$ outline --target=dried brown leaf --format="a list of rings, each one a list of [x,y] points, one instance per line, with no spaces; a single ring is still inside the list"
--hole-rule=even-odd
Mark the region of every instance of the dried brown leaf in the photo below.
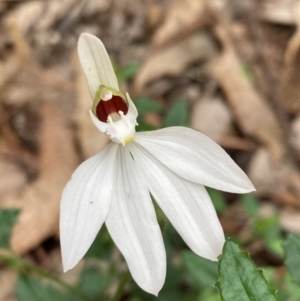
[[[10,12],[5,18],[4,23],[14,23],[22,33],[26,33],[30,28],[34,27],[38,31],[45,32],[51,28],[55,22],[61,20],[67,16],[71,13],[73,9],[84,4],[84,1],[74,0],[63,0],[41,1],[25,1],[15,9]]]
[[[87,15],[92,15],[96,13],[104,12],[108,11],[111,6],[111,4],[112,0],[91,0],[87,1],[83,10],[82,14]]]
[[[284,230],[294,233],[300,233],[300,222],[299,224],[300,217],[300,213],[299,211],[291,210],[286,209],[286,210],[281,211],[280,216],[280,223]]]
[[[10,208],[21,208],[22,212],[13,233],[12,240],[12,247],[18,253],[23,253],[33,248],[48,237],[54,234],[58,230],[59,203],[61,195],[63,189],[77,165],[77,156],[74,149],[72,132],[58,108],[53,105],[45,104],[41,107],[42,124],[39,136],[40,153],[39,164],[39,175],[38,179],[20,193],[14,193],[0,200],[1,207]]]
[[[197,28],[199,28],[204,25],[207,20],[207,11],[205,1],[197,0],[175,0],[172,4],[167,10],[167,12],[164,23],[162,25],[157,31],[153,37],[152,41],[155,46],[164,45],[178,36],[182,36],[183,31],[186,37],[188,32],[190,33]]]
[[[192,127],[199,131],[203,133],[215,141],[218,142],[223,136],[232,132],[231,121],[231,113],[228,107],[221,100],[216,98],[214,99],[207,98],[203,99],[194,104],[191,117],[191,123]]]
[[[300,116],[297,116],[293,121],[291,125],[291,142],[295,150],[300,153]]]
[[[0,301],[15,301],[14,292],[15,283],[17,279],[18,276],[17,271],[10,269],[6,268],[2,268],[1,270],[0,268],[0,288],[1,286],[0,293]]]
[[[17,167],[17,165],[11,163],[6,160],[4,159],[6,158],[1,158],[0,163],[0,170],[6,172],[1,172],[0,179],[0,194],[1,198],[9,194],[13,191],[20,191],[25,185],[27,181],[26,176],[22,171],[21,169]]]
[[[300,190],[300,177],[299,172],[294,164],[292,164],[289,160],[277,161],[273,160],[268,151],[264,148],[260,148],[254,154],[249,165],[248,174],[251,180],[259,193],[271,196],[272,200],[280,204],[287,206],[291,206],[300,208],[299,204]]]
[[[213,57],[216,51],[214,42],[210,36],[203,32],[196,33],[177,43],[167,48],[162,49],[152,53],[142,66],[135,79],[135,87],[138,94],[143,91],[147,84],[159,78],[167,75],[176,76],[183,72],[190,64],[201,61],[205,61]]]
[[[280,161],[273,160],[268,150],[264,148],[259,148],[255,153],[252,158],[248,168],[248,174],[250,178],[257,190],[261,193],[267,193],[277,191],[285,191],[289,183],[289,177],[293,170],[292,166],[288,164],[284,164]]]
[[[265,1],[263,2],[261,11],[259,12],[260,16],[262,19],[270,22],[282,24],[291,25],[295,24],[296,22],[295,16],[293,12],[293,6],[299,1],[297,0],[273,0],[271,1]]]
[[[278,160],[282,159],[286,153],[286,146],[281,128],[273,112],[262,98],[257,92],[250,81],[242,71],[242,63],[233,50],[226,49],[228,50],[220,57],[212,62],[209,69],[213,77],[217,80],[224,91],[233,110],[243,132],[259,141],[268,148],[272,157]]]
[[[294,113],[300,113],[300,101],[299,103],[300,94],[298,86],[300,78],[300,73],[299,69],[300,61],[300,4],[299,2],[293,2],[290,6],[297,28],[296,30],[288,42],[284,56],[284,69],[281,76],[283,99],[283,105],[289,112]]]

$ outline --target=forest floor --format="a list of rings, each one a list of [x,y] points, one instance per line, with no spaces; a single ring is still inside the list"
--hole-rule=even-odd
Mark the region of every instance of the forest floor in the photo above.
[[[161,1],[109,0],[2,1],[0,8],[0,209],[17,208],[21,209],[11,240],[12,249],[23,259],[33,263],[71,283],[76,282],[83,268],[82,264],[63,276],[60,253],[58,224],[59,216],[59,204],[62,191],[75,169],[81,162],[100,151],[108,142],[106,136],[95,129],[87,113],[92,103],[85,78],[77,57],[77,39],[82,32],[89,32],[101,38],[113,62],[123,91],[128,91],[141,110],[140,129],[160,128],[166,125],[186,125],[200,131],[222,146],[249,176],[257,190],[249,199],[226,193],[217,194],[215,202],[225,233],[236,238],[259,266],[271,267],[279,277],[285,273],[278,244],[287,232],[300,233],[300,26],[300,2],[291,0],[266,0],[262,1],[240,0],[165,0]],[[0,301],[14,301],[18,273],[6,265],[0,265]],[[124,262],[117,250],[113,248],[113,257],[123,268]],[[129,287],[120,300],[134,300]],[[178,290],[184,292],[186,287],[179,286]]]

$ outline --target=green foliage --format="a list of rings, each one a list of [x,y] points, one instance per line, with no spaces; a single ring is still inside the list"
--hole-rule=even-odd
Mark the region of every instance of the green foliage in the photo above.
[[[283,251],[281,245],[282,242],[281,237],[280,229],[279,216],[275,215],[269,217],[261,219],[257,219],[254,225],[254,230],[257,235],[263,239],[266,245],[270,251],[279,256],[283,256]]]
[[[179,289],[181,280],[181,271],[179,267],[172,265],[170,261],[168,261],[167,269],[167,273],[168,277],[166,279],[164,286],[159,294],[159,298],[155,298],[152,300],[159,301],[167,301],[172,300],[177,301],[181,301],[184,299]],[[173,255],[175,254],[171,254],[169,255]],[[169,259],[171,258],[170,256]]]
[[[142,121],[138,123],[138,126],[136,126],[136,131],[139,132],[144,131],[148,131],[157,130],[158,128],[154,126],[143,121]]]
[[[300,300],[300,287],[291,281],[290,275],[286,272],[283,276],[279,267],[279,271],[272,267],[266,267],[263,272],[266,278],[271,285],[278,288],[277,294],[276,295],[279,301],[296,301]]]
[[[208,193],[209,194],[212,201],[217,212],[220,213],[224,212],[224,211],[226,208],[226,201],[224,196],[221,192],[211,188],[207,187],[206,188],[206,189]]]
[[[201,292],[197,300],[198,301],[221,301],[219,294],[214,290],[210,288],[211,289],[205,289],[202,291]]]
[[[281,229],[278,215],[274,215],[267,217],[263,218],[259,217],[259,200],[252,194],[241,195],[241,202],[243,207],[245,211],[249,216],[253,218],[253,227],[254,233],[256,237],[262,239],[268,249],[273,253],[278,256],[283,256],[283,251],[281,246],[282,240],[281,233]]]
[[[164,230],[164,238],[166,246],[167,249],[169,247],[173,249],[176,248],[181,249],[186,247],[186,244],[173,226],[170,222],[167,222],[167,223]]]
[[[18,301],[36,301],[34,300],[43,301],[66,301],[66,295],[60,291],[51,286],[43,284],[38,280],[32,277],[22,274],[21,274],[17,282],[15,289],[15,293]]]
[[[114,67],[117,78],[120,83],[121,83],[134,77],[138,70],[140,66],[138,63],[134,63],[132,64],[122,68],[120,68],[115,65]]]
[[[18,217],[20,213],[20,209],[0,209],[0,248],[4,248],[9,249],[10,247],[10,240],[12,229],[17,220]]]
[[[104,275],[100,268],[93,266],[88,266],[82,270],[77,288],[73,290],[68,289],[67,291],[65,288],[63,292],[57,288],[48,284],[45,284],[39,280],[30,276],[21,273],[17,282],[15,289],[15,291],[18,301],[32,301],[36,300],[41,301],[68,301],[79,301],[92,300],[98,298],[102,298],[105,290],[109,284],[111,279],[109,275]]]
[[[241,202],[244,209],[246,213],[247,213],[252,217],[257,217],[259,209],[259,202],[257,198],[252,194],[246,194],[241,196]]]
[[[131,281],[135,291],[132,292],[133,298],[129,300],[142,301],[180,301],[187,300],[185,296],[180,289],[180,286],[182,277],[182,273],[179,267],[171,263],[170,260],[174,255],[174,253],[171,249],[167,257],[167,276],[164,285],[162,289],[159,293],[158,297],[152,295],[147,293],[142,290],[132,281]]]
[[[187,271],[194,285],[202,287],[212,287],[217,279],[218,272],[218,268],[217,263],[203,258],[190,251],[185,251],[181,253],[182,257],[183,265]]]
[[[93,266],[89,266],[84,268],[81,274],[78,288],[79,288],[82,293],[91,298],[95,298],[98,296],[103,295],[104,291],[109,284],[111,279],[109,278],[111,278],[109,274],[104,274],[99,267]]]
[[[145,121],[145,115],[148,113],[154,113],[158,114],[162,112],[163,110],[163,106],[159,103],[153,99],[149,97],[140,97],[135,100],[135,104],[139,113],[137,120],[138,124],[136,128],[137,131],[149,131],[158,129],[154,126],[149,124]]]
[[[300,287],[291,281],[294,281],[291,279],[289,274],[286,274],[283,280],[281,283],[283,287],[284,292],[286,293],[285,297],[286,298],[281,301],[286,301],[287,299],[294,300],[300,300]]]
[[[229,239],[228,239],[224,245],[223,252],[219,260],[219,278],[216,284],[220,292],[223,301],[273,301],[277,300],[275,293],[270,287],[263,275],[262,271],[257,268],[247,253],[242,251],[236,243]]]
[[[285,264],[287,267],[291,275],[293,281],[299,285],[300,285],[300,238],[297,236],[293,234],[289,234],[283,244],[283,246],[285,257]]]
[[[149,124],[145,121],[145,115],[148,113],[162,114],[164,109],[162,104],[149,97],[140,97],[135,100],[135,104],[139,113],[139,115],[137,119],[138,125],[136,128],[137,131],[149,131],[158,129],[154,126]],[[175,126],[189,126],[188,118],[189,114],[189,110],[188,105],[185,99],[178,99],[166,112],[164,118],[163,125],[164,127]]]
[[[143,115],[150,112],[151,113],[161,113],[163,109],[163,107],[160,103],[149,97],[140,97],[135,100],[135,104],[137,109],[139,113],[139,115]]]
[[[109,259],[112,252],[113,244],[112,240],[104,224],[100,232],[89,249],[85,256],[85,258],[94,258],[105,259]]]
[[[189,108],[186,100],[184,99],[179,99],[174,103],[172,107],[168,110],[164,120],[164,125],[165,127],[176,126],[188,126],[189,124]]]

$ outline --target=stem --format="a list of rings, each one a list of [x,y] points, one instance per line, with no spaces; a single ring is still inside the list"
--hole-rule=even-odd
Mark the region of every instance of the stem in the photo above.
[[[2,262],[11,267],[19,271],[31,272],[35,274],[50,280],[58,284],[62,287],[68,291],[77,295],[81,297],[84,300],[88,301],[92,300],[75,287],[58,278],[50,273],[44,270],[38,266],[23,260],[19,257],[12,253],[12,255],[10,256],[0,255],[0,262]]]
[[[117,289],[115,294],[111,301],[119,301],[121,296],[122,296],[123,290],[125,286],[130,278],[130,274],[131,273],[128,272],[124,273],[122,278]]]

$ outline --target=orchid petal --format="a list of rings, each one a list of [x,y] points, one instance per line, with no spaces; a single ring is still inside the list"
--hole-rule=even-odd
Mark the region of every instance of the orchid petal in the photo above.
[[[104,46],[100,39],[90,34],[85,33],[80,36],[78,43],[78,52],[81,65],[87,79],[91,95],[94,100],[96,93],[98,89],[101,84],[114,89],[119,90],[118,82],[113,68],[110,59]]]
[[[197,254],[205,258],[212,260],[216,260],[221,253],[224,242],[224,234],[216,213],[209,196],[205,189],[202,185],[196,184],[179,177],[163,165],[138,144],[133,143],[129,146],[137,166],[143,173],[148,185],[149,190],[164,213],[189,247]]]
[[[117,145],[111,143],[103,150],[98,154],[83,162],[76,170],[73,174],[71,179],[65,188],[63,192],[61,203],[60,228],[61,244],[64,272],[73,268],[84,255],[92,243],[106,218],[109,209],[113,188],[113,181],[115,170],[115,158]]]
[[[132,276],[138,285],[144,290],[155,295],[157,295],[164,283],[166,271],[166,255],[161,232],[156,217],[155,211],[147,188],[142,175],[136,170],[134,161],[126,148],[120,147],[117,156],[118,172],[116,176],[115,189],[109,212],[106,221],[107,228],[114,241],[122,253],[126,260]]]
[[[256,190],[246,175],[221,147],[206,136],[194,130],[182,127],[171,127],[163,129],[149,132],[141,132],[136,134],[136,142],[143,147],[157,159],[176,174],[184,179],[220,190],[236,193],[245,193]]]

